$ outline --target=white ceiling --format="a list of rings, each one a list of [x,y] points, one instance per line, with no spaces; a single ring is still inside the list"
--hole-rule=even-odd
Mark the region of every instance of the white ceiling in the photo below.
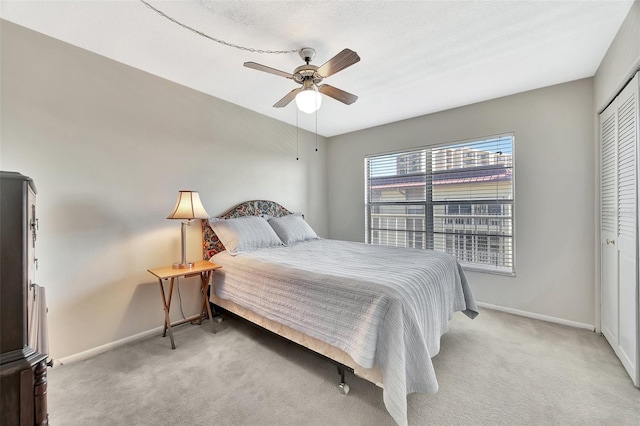
[[[360,62],[328,78],[324,82],[359,96],[358,101],[348,107],[326,96],[317,118],[318,134],[331,136],[594,75],[605,53],[634,1],[237,1],[172,1],[146,0],[151,4],[177,20],[212,37],[250,48],[269,50],[287,50],[310,46],[316,50],[315,65],[320,65],[347,46],[361,56]],[[116,1],[1,1],[0,10],[2,18],[134,67],[288,123],[296,124],[295,101],[280,109],[272,108],[273,104],[298,85],[291,80],[243,67],[243,61],[253,61],[287,72],[304,63],[297,54],[260,54],[228,47],[191,32],[159,15],[138,0]],[[300,128],[315,131],[315,116],[299,113]]]

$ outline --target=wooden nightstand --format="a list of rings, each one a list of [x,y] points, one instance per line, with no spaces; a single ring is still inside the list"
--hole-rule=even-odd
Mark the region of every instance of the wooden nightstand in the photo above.
[[[172,349],[176,348],[172,331],[173,326],[197,320],[201,323],[205,310],[210,320],[213,333],[216,333],[215,327],[207,295],[207,288],[209,284],[212,273],[221,266],[208,261],[203,260],[195,262],[192,268],[188,269],[175,269],[171,266],[151,269],[147,271],[158,278],[163,304],[165,315],[163,337],[165,337],[168,329],[170,338]],[[179,277],[191,277],[198,275],[201,281],[202,303],[200,314],[172,323],[170,319],[170,308],[175,279]],[[169,280],[169,288],[168,299],[165,295],[163,280]]]

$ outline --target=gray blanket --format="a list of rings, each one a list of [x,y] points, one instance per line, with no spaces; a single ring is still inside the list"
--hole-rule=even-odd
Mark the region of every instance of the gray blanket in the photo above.
[[[312,240],[288,247],[269,248],[232,256],[225,251],[214,256],[211,260],[223,266],[213,277],[215,292],[221,298],[228,299],[265,317],[283,324],[345,351],[361,366],[367,368],[378,366],[382,372],[384,388],[383,397],[387,410],[399,425],[407,425],[407,395],[414,392],[436,393],[438,386],[431,359],[440,350],[440,338],[448,329],[448,321],[456,311],[462,311],[472,319],[477,315],[477,308],[463,271],[455,259],[444,253],[427,250],[399,248],[333,240]]]

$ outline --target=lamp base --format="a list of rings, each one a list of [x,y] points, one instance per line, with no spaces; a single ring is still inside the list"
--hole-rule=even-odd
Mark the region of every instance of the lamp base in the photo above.
[[[175,263],[172,265],[173,269],[189,269],[193,268],[194,264],[194,262],[188,262],[184,263]]]

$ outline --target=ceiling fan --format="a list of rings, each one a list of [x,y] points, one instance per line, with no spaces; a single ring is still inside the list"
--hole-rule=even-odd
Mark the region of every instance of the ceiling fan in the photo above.
[[[253,62],[245,62],[243,66],[253,69],[281,76],[293,80],[303,86],[294,89],[273,105],[277,108],[285,107],[295,98],[299,109],[308,113],[312,113],[319,109],[322,99],[319,92],[348,105],[354,103],[358,98],[357,96],[327,84],[319,84],[324,79],[360,61],[358,54],[348,48],[343,50],[325,63],[319,67],[309,64],[315,56],[315,50],[311,48],[302,48],[298,53],[306,63],[296,68],[292,74]]]

